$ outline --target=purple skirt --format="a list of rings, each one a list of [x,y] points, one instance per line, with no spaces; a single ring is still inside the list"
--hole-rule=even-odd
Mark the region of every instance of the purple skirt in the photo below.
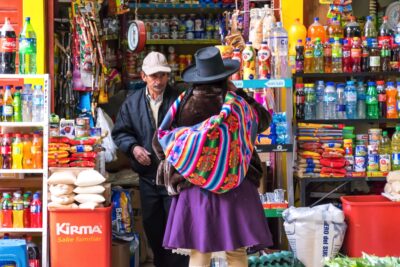
[[[195,249],[203,253],[209,252],[226,251],[231,251],[243,247],[252,247],[255,249],[260,249],[268,247],[272,245],[272,241],[271,234],[264,215],[262,206],[256,186],[252,182],[245,179],[239,187],[229,192],[222,194],[215,194],[195,186],[189,188],[184,190],[172,200],[164,237],[163,246],[168,249]]]

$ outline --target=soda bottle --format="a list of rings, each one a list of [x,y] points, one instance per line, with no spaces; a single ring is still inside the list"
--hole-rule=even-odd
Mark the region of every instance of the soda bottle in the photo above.
[[[30,22],[30,17],[26,17],[24,25],[22,30],[19,36],[19,74],[36,74],[36,54],[37,50],[36,41],[36,35],[34,30]]]
[[[296,50],[295,67],[295,72],[298,73],[304,73],[304,47],[302,44],[302,42],[300,38],[296,46]]]
[[[29,228],[31,227],[30,218],[30,201],[31,203],[30,194],[28,193],[24,193],[23,196],[23,205],[24,211],[23,215],[24,225],[25,228]]]
[[[386,95],[386,100],[387,114],[387,118],[391,119],[395,119],[398,118],[397,105],[397,91],[394,87],[394,83],[392,82],[387,82]]]
[[[354,83],[354,81],[347,81],[346,87],[345,89],[345,93],[346,113],[346,118],[349,119],[356,119],[357,111],[357,92]]]
[[[345,42],[344,43],[342,48],[343,54],[343,72],[347,73],[351,73],[352,72],[352,68],[351,51],[351,46],[348,40],[347,39],[343,41]]]
[[[369,63],[370,71],[373,72],[379,72],[381,68],[380,67],[381,61],[380,54],[380,50],[377,43],[375,42],[374,41],[370,50],[370,59]]]
[[[324,81],[322,80],[318,81],[317,80],[316,93],[316,119],[323,119],[323,110],[324,92],[325,88]]]
[[[336,111],[337,119],[346,119],[346,107],[345,88],[345,84],[341,84],[343,83],[337,85],[337,98]]]
[[[309,26],[307,34],[307,37],[311,38],[311,41],[314,42],[316,38],[320,38],[321,43],[322,42],[325,42],[326,38],[326,35],[325,28],[320,24],[319,19],[320,18],[316,17],[314,18],[314,22]]]
[[[13,118],[13,100],[11,90],[12,86],[8,85],[7,84],[3,99],[3,122],[12,122]]]
[[[329,41],[325,43],[324,48],[324,59],[323,57],[324,65],[324,72],[327,73],[331,73],[332,71],[332,47],[331,42],[332,44],[333,39],[329,39]]]
[[[339,38],[343,38],[343,29],[340,24],[340,23],[335,16],[333,18],[330,25],[328,26],[327,31],[327,38],[335,38],[335,37]]]
[[[304,55],[304,73],[312,73],[313,71],[313,56],[314,50],[313,45],[311,41],[311,38],[307,38],[306,41]]]
[[[388,23],[388,19],[387,16],[384,16],[383,18],[383,22],[380,27],[379,29],[378,40],[378,44],[381,48],[384,42],[385,40],[390,47],[393,43],[393,33],[391,28]]]
[[[338,37],[334,37],[334,42],[332,46],[332,72],[335,73],[340,73],[343,71],[342,66],[342,45],[341,45]]]
[[[44,96],[42,90],[42,86],[40,85],[35,85],[34,87],[34,91],[32,97],[32,121],[35,122],[43,122],[44,120],[43,113],[44,115]],[[251,71],[255,76],[255,61],[253,56],[253,64],[246,70],[250,72],[250,68],[252,68]],[[249,76],[250,78],[250,73]]]
[[[364,46],[367,47],[373,46],[372,45],[372,43],[376,41],[377,35],[377,33],[374,22],[373,23],[372,18],[371,16],[367,16],[367,22],[365,23],[364,30],[364,34],[365,42]]]
[[[16,52],[16,35],[14,30],[10,22],[9,18],[5,17],[5,23],[0,31],[0,74],[15,74],[16,72],[15,66]]]
[[[245,48],[242,53],[243,71],[243,80],[249,80],[256,79],[255,60],[256,56],[255,51],[253,47],[251,42],[247,42]],[[35,90],[33,96],[34,101],[33,105],[33,109],[35,113],[35,97],[36,87],[35,85]],[[33,115],[33,121],[35,121],[35,117]]]
[[[361,29],[359,24],[355,21],[355,17],[351,16],[353,17],[350,17],[350,21],[345,25],[344,30],[344,38],[347,39],[350,45],[354,37],[358,37],[361,38]]]
[[[233,51],[232,60],[235,60],[239,62],[240,66],[242,66],[241,61],[241,54],[240,49],[234,49]],[[238,71],[231,76],[231,80],[241,80],[241,70],[242,68],[240,67],[239,71]],[[32,93],[31,96],[32,98]]]
[[[2,168],[3,169],[11,169],[11,143],[10,134],[7,133],[3,135],[1,146]]]
[[[351,50],[351,56],[352,68],[352,72],[361,72],[361,55],[362,51],[360,41],[361,40],[357,37],[356,36],[353,40],[353,44]]]
[[[307,31],[304,25],[301,23],[299,18],[296,18],[294,22],[289,28],[288,33],[289,53],[289,65],[292,69],[292,73],[295,73],[296,67],[296,48],[298,44],[298,40],[301,40],[300,44],[304,43],[306,37]]]
[[[33,165],[33,169],[42,169],[43,167],[43,144],[40,135],[35,133],[33,136],[32,149]]]
[[[31,203],[30,216],[31,214],[30,222],[31,220],[31,227],[34,228],[41,228],[42,226],[42,204],[40,199],[40,195],[37,193],[36,192],[33,196],[33,199]]]
[[[33,167],[32,145],[32,142],[29,134],[24,134],[23,145],[23,154],[22,165],[23,169],[32,169]]]
[[[396,98],[397,102],[395,103],[397,103],[397,107],[398,117],[400,117],[400,82],[397,82],[397,100]]]
[[[378,100],[379,118],[386,118],[387,113],[387,109],[386,100],[387,102],[385,87],[384,88],[385,82],[381,80],[380,80],[376,82],[377,86],[376,87],[378,96]]]
[[[358,82],[357,93],[357,118],[360,119],[366,119],[366,89],[363,82],[361,81]]]
[[[271,70],[271,52],[268,46],[267,42],[262,42],[261,47],[257,54],[258,60],[258,79],[268,79],[270,78]]]
[[[15,89],[16,90],[13,97],[13,121],[16,122],[22,122],[22,110],[21,95],[21,91],[22,87],[20,86],[16,86]]]
[[[26,243],[28,258],[29,267],[40,267],[40,252],[38,246],[34,243],[32,241],[32,237],[28,236],[26,238]]]
[[[323,73],[324,71],[323,45],[322,44],[319,37],[318,36],[315,40],[314,50],[313,57],[314,58],[313,63],[313,72],[316,73]]]
[[[304,91],[305,95],[305,99],[304,112],[305,120],[311,120],[315,119],[316,112],[315,107],[316,101],[316,97],[314,88],[314,84],[305,84],[305,89]]]
[[[13,203],[12,205],[11,197],[9,193],[3,193],[3,202],[1,203],[2,207],[2,227],[5,228],[12,228],[13,226]]]
[[[370,68],[369,65],[370,60],[369,56],[370,56],[368,47],[366,46],[368,45],[363,45],[362,48],[361,66],[361,71],[364,72],[368,72]]]
[[[394,134],[393,133],[391,143],[392,159],[392,171],[399,170],[400,170],[400,126],[398,125],[396,125],[396,130]]]
[[[391,171],[391,142],[388,136],[388,135],[387,131],[383,131],[381,140],[380,140],[378,149],[379,157],[379,170],[383,172],[387,172]]]
[[[381,71],[389,71],[390,67],[391,53],[391,51],[389,47],[388,42],[387,40],[384,40],[382,44],[381,51],[381,61],[380,65],[381,67]]]
[[[276,27],[271,31],[272,37],[272,43],[271,47],[272,57],[272,78],[290,78],[291,74],[288,64],[288,35],[286,31],[283,27],[281,22],[277,22]]]
[[[399,71],[399,59],[400,61],[399,52],[399,48],[397,44],[393,44],[391,51],[390,67],[390,71]]]
[[[13,204],[13,228],[24,228],[23,219],[23,203],[20,192],[16,192],[15,191],[12,206]]]
[[[324,118],[325,120],[336,119],[336,106],[337,96],[336,92],[335,83],[333,82],[327,82],[326,85],[324,93]]]
[[[295,94],[296,98],[296,119],[299,120],[304,120],[305,116],[304,111],[305,98],[304,89],[304,85],[299,83],[297,83],[296,86],[296,90]]]
[[[22,107],[22,120],[25,122],[31,122],[32,120],[32,84],[24,84],[24,88],[21,95]]]
[[[366,99],[367,111],[367,119],[377,119],[379,118],[378,99],[378,95],[375,82],[368,82],[368,86]]]
[[[21,138],[21,134],[17,133],[12,143],[12,169],[22,169],[23,147],[23,144]]]

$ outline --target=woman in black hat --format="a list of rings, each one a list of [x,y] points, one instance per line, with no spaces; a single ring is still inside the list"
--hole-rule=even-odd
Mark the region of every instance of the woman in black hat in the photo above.
[[[271,235],[265,218],[257,189],[262,173],[261,162],[254,148],[255,135],[267,129],[271,118],[268,112],[259,104],[242,90],[237,89],[227,79],[240,68],[238,62],[233,60],[222,60],[219,50],[213,46],[198,50],[195,54],[195,64],[186,68],[182,75],[183,81],[193,84],[192,88],[178,98],[158,130],[158,138],[154,139],[153,145],[157,154],[162,161],[158,173],[158,183],[165,185],[169,193],[175,196],[172,202],[163,243],[164,247],[184,252],[190,255],[190,266],[209,266],[211,257],[216,256],[215,252],[225,252],[229,266],[247,266],[246,248],[262,249],[272,245]]]

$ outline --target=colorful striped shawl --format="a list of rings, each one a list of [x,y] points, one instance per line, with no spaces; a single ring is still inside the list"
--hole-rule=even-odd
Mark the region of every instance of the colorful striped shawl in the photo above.
[[[190,127],[180,127],[171,129],[172,124],[176,116],[185,93],[181,94],[170,108],[158,130],[158,139],[169,163],[173,165],[180,174],[191,183],[200,187],[216,193],[224,193],[240,185],[243,180],[248,170],[254,147],[254,143],[257,133],[258,119],[256,113],[252,108],[242,97],[238,96],[233,92],[227,92],[224,103],[219,114],[215,115],[200,123]]]

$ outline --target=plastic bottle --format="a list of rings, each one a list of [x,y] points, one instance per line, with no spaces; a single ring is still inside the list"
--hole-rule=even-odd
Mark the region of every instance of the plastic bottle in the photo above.
[[[5,122],[12,122],[13,118],[13,100],[11,90],[12,86],[8,85],[7,84],[3,99],[3,113],[2,115],[3,119],[1,119]]]
[[[327,120],[332,119],[336,119],[336,105],[337,97],[336,90],[334,82],[327,82],[326,85],[324,93],[324,119]]]
[[[354,81],[347,81],[345,91],[346,114],[346,118],[349,119],[356,119],[357,111],[357,92],[354,83]]]
[[[388,19],[387,16],[383,16],[383,21],[379,29],[378,40],[379,47],[383,47],[382,46],[385,40],[386,41],[390,47],[393,43],[393,32],[391,28],[388,23]]]
[[[343,72],[347,73],[351,73],[352,72],[352,68],[351,51],[351,46],[349,41],[348,40],[344,40],[343,47],[342,46],[343,64]]]
[[[31,201],[30,194],[26,192],[26,193],[23,194],[23,198],[24,216],[23,214],[24,220],[24,226],[25,228],[29,228],[31,227],[30,218],[30,203]]]
[[[32,84],[24,84],[24,88],[21,95],[22,109],[22,121],[25,122],[31,122],[32,120]]]
[[[23,154],[22,165],[23,169],[32,169],[33,167],[32,145],[32,142],[29,134],[24,134],[23,145]]]
[[[11,141],[10,134],[7,133],[3,135],[1,147],[2,166],[2,169],[11,169],[11,165],[12,161],[11,156]]]
[[[392,46],[390,60],[390,71],[399,71],[399,69],[400,53],[399,46],[397,44],[393,44]]]
[[[0,86],[0,116],[2,122],[3,120],[3,101],[4,93],[3,86]]]
[[[32,241],[32,237],[28,236],[27,235],[26,242],[28,244],[26,244],[28,256],[28,259],[29,267],[40,267],[40,251],[37,245],[33,242]]]
[[[393,133],[391,143],[392,159],[392,171],[399,170],[400,170],[400,126],[398,125],[396,125],[396,130],[394,134]]]
[[[379,170],[383,172],[389,172],[391,169],[391,142],[388,136],[388,135],[387,131],[383,131],[381,141],[380,139],[378,151],[379,155]]]
[[[33,136],[32,149],[33,165],[33,169],[42,169],[43,167],[43,144],[40,135],[35,133]]]
[[[298,40],[301,40],[301,43],[305,43],[305,39],[306,37],[307,31],[304,25],[301,23],[299,18],[296,18],[294,22],[289,28],[288,33],[289,53],[289,65],[292,69],[292,73],[295,73],[296,67],[296,47],[298,44]]]
[[[271,39],[272,43],[271,47],[272,57],[272,78],[290,78],[291,74],[288,64],[288,35],[286,31],[282,26],[282,22],[277,22],[276,27],[271,31],[272,36]]]
[[[40,85],[35,85],[34,87],[34,91],[32,97],[32,121],[35,122],[43,122],[44,120],[44,115],[43,117],[44,111],[44,96],[42,90],[42,86]],[[253,64],[253,70],[255,73],[255,67]]]
[[[313,72],[316,73],[322,73],[324,72],[323,47],[322,42],[321,44],[320,38],[316,38],[315,41],[313,57]]]
[[[2,207],[2,227],[5,228],[12,228],[13,226],[13,203],[12,205],[11,197],[9,193],[3,193],[3,202],[1,203]]]
[[[16,48],[17,48],[15,31],[11,25],[9,18],[5,17],[5,23],[0,31],[0,43],[2,44],[0,47],[0,74],[15,74],[16,72],[15,62],[16,56]]]
[[[304,86],[303,84],[297,83],[296,86],[296,90],[295,94],[296,98],[296,119],[299,120],[304,120],[305,117],[304,110],[305,99]]]
[[[381,66],[381,71],[389,71],[390,69],[391,51],[387,40],[384,40],[382,43],[380,53],[381,51],[381,56],[380,61],[381,59],[380,68]]]
[[[387,114],[387,118],[391,119],[395,119],[398,118],[397,105],[397,91],[395,87],[393,82],[387,82],[386,95],[386,100]]]
[[[361,38],[361,29],[359,24],[355,21],[355,17],[351,17],[349,22],[345,25],[344,30],[344,38],[347,39],[350,45],[354,37],[358,37]]]
[[[373,23],[372,18],[371,16],[367,16],[367,20],[364,27],[364,36],[366,40],[365,40],[366,42],[365,43],[366,47],[371,46],[374,41],[375,43],[377,37],[377,33],[374,22]]]
[[[270,43],[271,39],[271,32],[274,26],[276,21],[274,15],[274,11],[266,5],[264,7],[265,11],[265,15],[263,21],[263,41],[267,41],[269,45]]]
[[[366,89],[363,82],[361,81],[358,82],[357,93],[357,118],[360,119],[366,119]]]
[[[314,88],[314,84],[306,84],[304,85],[305,101],[304,112],[305,116],[305,120],[313,120],[315,119],[316,111],[315,107],[316,105],[316,97]]]
[[[335,37],[339,38],[343,38],[343,29],[340,24],[340,23],[335,16],[334,18],[332,18],[331,24],[328,26],[327,31],[327,38],[335,38]]]
[[[381,62],[380,55],[380,50],[377,43],[375,42],[374,42],[370,50],[369,56],[370,58],[369,63],[370,71],[373,72],[379,72],[381,68],[380,66]]]
[[[368,86],[366,99],[367,111],[367,119],[377,119],[379,118],[378,99],[378,95],[375,82],[368,82]]]
[[[36,74],[36,55],[37,51],[36,40],[36,35],[34,30],[30,22],[30,17],[26,17],[24,25],[22,30],[19,36],[19,74]]]
[[[30,215],[31,215],[30,219],[32,228],[41,228],[42,226],[42,203],[40,199],[40,195],[37,193],[36,192],[33,196],[33,199],[31,203]]]
[[[396,99],[397,101],[396,100],[397,107],[398,117],[400,117],[400,82],[397,82],[397,95]]]
[[[307,38],[306,41],[304,53],[304,73],[312,73],[313,71],[313,49],[314,51],[313,45],[311,41],[311,38]]]
[[[342,73],[343,69],[342,68],[342,45],[341,45],[338,37],[334,37],[334,42],[332,46],[332,72],[335,73]]]
[[[321,81],[317,81],[316,92],[316,119],[322,119],[324,118],[323,114],[324,107],[323,109],[324,95],[325,85],[323,80],[319,80]]]
[[[375,83],[377,84],[376,88],[378,96],[378,102],[379,114],[379,118],[386,118],[387,114],[387,103],[386,105],[387,99],[385,87],[385,82],[382,80],[380,80]]]
[[[346,107],[345,88],[345,84],[338,84],[337,87],[337,98],[336,111],[337,119],[346,119]]]
[[[351,56],[352,68],[352,72],[361,72],[361,62],[362,50],[360,40],[358,37],[354,37],[356,38],[353,38],[353,44],[351,50]]]
[[[258,62],[258,79],[269,79],[271,75],[271,51],[269,47],[267,42],[262,42],[261,45],[260,49],[257,54]]]
[[[298,40],[295,50],[296,48],[295,66],[295,72],[298,73],[304,73],[304,47],[302,43],[301,39]]]
[[[332,47],[331,43],[333,42],[333,39],[329,39],[324,45],[324,55],[323,59],[324,63],[324,72],[327,73],[331,73],[332,71]]]
[[[22,122],[22,110],[21,95],[21,91],[22,87],[20,86],[16,86],[15,88],[15,92],[13,98],[13,121],[16,122]]]
[[[361,71],[364,72],[368,72],[370,68],[369,66],[370,60],[369,55],[370,57],[369,48],[365,45],[362,46],[361,64]]]
[[[23,144],[21,138],[21,134],[17,133],[12,143],[12,169],[22,169],[23,147]]]
[[[23,215],[23,203],[20,192],[16,192],[15,191],[12,206],[13,204],[13,228],[24,228],[24,223],[23,225],[24,220]]]
[[[310,40],[314,42],[316,38],[320,38],[321,42],[325,42],[326,38],[326,35],[325,28],[320,24],[319,19],[320,18],[316,17],[314,18],[314,22],[309,26],[307,34],[307,38],[308,37],[312,39]]]

